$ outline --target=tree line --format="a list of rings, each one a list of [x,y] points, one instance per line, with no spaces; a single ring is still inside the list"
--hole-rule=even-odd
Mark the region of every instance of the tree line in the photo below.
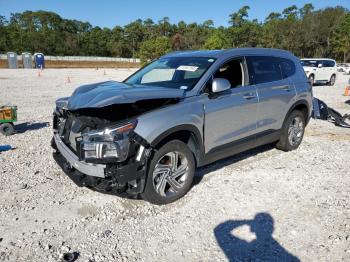
[[[93,26],[88,22],[61,18],[57,13],[43,11],[29,11],[11,14],[8,20],[0,14],[0,53],[11,51],[20,53],[25,51],[32,52],[42,52],[48,55],[112,56],[117,57],[139,57],[144,62],[158,57],[167,52],[174,50],[218,49],[241,47],[257,47],[278,48],[288,50],[300,57],[328,57],[343,61],[350,61],[350,11],[340,6],[316,10],[312,4],[306,4],[300,8],[295,5],[285,8],[281,13],[275,12],[270,13],[263,22],[249,18],[250,6],[244,6],[229,16],[228,21],[228,26],[215,27],[213,20],[208,20],[201,23],[188,23],[181,21],[175,24],[167,16],[155,23],[152,19],[142,20],[138,19],[122,27],[117,25],[112,29]]]

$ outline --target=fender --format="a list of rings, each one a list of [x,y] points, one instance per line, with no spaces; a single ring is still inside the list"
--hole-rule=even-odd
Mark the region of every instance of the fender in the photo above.
[[[310,117],[310,108],[308,102],[306,100],[302,99],[303,100],[299,100],[292,105],[289,110],[285,116],[285,120],[289,114],[296,108],[301,105],[306,106],[307,110],[307,115],[306,124],[308,124]]]
[[[183,131],[187,131],[191,132],[194,136],[195,142],[197,146],[197,150],[199,151],[196,155],[197,161],[199,162],[203,159],[204,153],[204,149],[203,140],[200,132],[196,126],[189,124],[182,124],[171,128],[166,131],[162,133],[155,139],[150,144],[152,148],[156,147],[159,143],[167,137],[177,132]]]

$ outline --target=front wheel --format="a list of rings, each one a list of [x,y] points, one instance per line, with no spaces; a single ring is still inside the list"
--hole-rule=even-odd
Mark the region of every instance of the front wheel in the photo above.
[[[282,128],[282,133],[281,137],[276,146],[279,149],[285,151],[289,151],[297,149],[301,143],[303,138],[306,122],[304,114],[300,111],[296,110],[289,115],[284,124]]]
[[[178,140],[173,140],[162,146],[159,150],[155,152],[151,160],[146,181],[145,190],[140,196],[145,200],[154,204],[162,205],[163,204],[167,204],[176,201],[187,193],[192,183],[195,170],[195,162],[193,154],[186,144]]]

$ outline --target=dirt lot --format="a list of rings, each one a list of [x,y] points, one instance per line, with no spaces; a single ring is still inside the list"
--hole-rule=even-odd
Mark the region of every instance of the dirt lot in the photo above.
[[[48,68],[135,68],[140,66],[140,64],[138,63],[125,62],[113,61],[62,61],[46,60],[45,63],[45,67]],[[8,64],[7,60],[1,59],[0,60],[0,68],[8,68]],[[23,68],[22,61],[18,61],[18,66],[19,68]],[[34,67],[34,62],[33,64],[33,69]]]
[[[134,71],[118,69],[99,70],[89,69],[46,69],[38,77],[36,70],[11,70],[1,69],[0,74],[0,104],[11,102],[19,106],[18,134],[8,137],[0,136],[0,145],[9,144],[18,149],[0,153],[0,261],[58,261],[65,252],[77,252],[79,261],[225,261],[229,258],[236,262],[249,251],[254,252],[259,259],[249,261],[279,260],[294,261],[350,261],[350,163],[349,159],[350,145],[350,130],[337,127],[328,122],[312,120],[307,129],[304,141],[298,150],[285,153],[268,146],[247,152],[215,163],[198,171],[195,185],[182,200],[166,206],[154,206],[140,200],[130,200],[95,192],[89,189],[77,187],[60,169],[53,160],[49,143],[52,131],[50,125],[54,101],[58,97],[70,95],[77,85],[111,79],[121,80]],[[340,75],[335,87],[321,86],[314,87],[314,94],[342,113],[350,113],[350,106],[343,102],[349,98],[342,96],[348,76]]]

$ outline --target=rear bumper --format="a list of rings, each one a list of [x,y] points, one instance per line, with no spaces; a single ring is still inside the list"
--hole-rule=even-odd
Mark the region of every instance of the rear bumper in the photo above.
[[[58,134],[54,134],[54,139],[57,149],[71,166],[82,173],[91,176],[95,177],[104,178],[105,177],[105,173],[106,165],[96,164],[92,164],[81,161],[79,161],[78,157],[65,145],[61,139]]]

